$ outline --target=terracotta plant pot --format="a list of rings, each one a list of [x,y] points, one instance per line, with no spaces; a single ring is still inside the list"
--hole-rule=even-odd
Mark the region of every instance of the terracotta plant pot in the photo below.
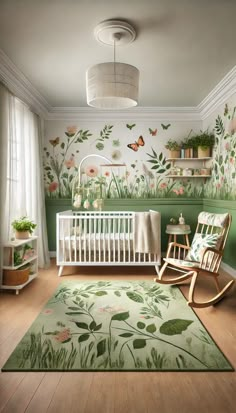
[[[26,239],[30,238],[30,235],[29,231],[15,231],[15,238],[18,239]]]
[[[201,158],[210,157],[210,147],[205,147],[207,148],[199,146],[198,147],[198,158]]]
[[[188,148],[186,149],[185,150],[185,158],[193,158],[193,148]]]

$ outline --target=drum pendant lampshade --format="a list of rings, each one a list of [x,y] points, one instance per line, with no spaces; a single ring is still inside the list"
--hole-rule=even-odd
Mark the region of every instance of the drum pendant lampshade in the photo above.
[[[131,65],[115,61],[115,48],[114,51],[114,62],[109,62],[97,64],[88,68],[86,75],[87,105],[100,109],[124,109],[136,106],[138,102],[139,76],[139,70],[135,67]],[[135,37],[135,32],[132,26],[125,22],[113,20],[104,22],[98,25],[95,30],[95,35],[98,41],[104,44],[115,45],[115,40],[119,46],[133,41]]]
[[[88,105],[103,109],[122,109],[137,106],[138,100],[139,72],[137,68],[129,64],[108,62],[95,65],[88,69],[86,74],[87,92],[87,99]]]

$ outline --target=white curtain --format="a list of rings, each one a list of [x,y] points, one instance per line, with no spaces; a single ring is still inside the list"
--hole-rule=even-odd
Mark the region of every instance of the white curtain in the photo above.
[[[11,225],[13,219],[26,215],[36,223],[37,227],[35,233],[39,238],[39,267],[45,267],[49,265],[49,259],[47,237],[45,208],[43,186],[42,151],[42,141],[40,123],[39,117],[30,111],[28,107],[11,94],[4,86],[0,84],[0,113],[1,127],[0,131],[1,143],[0,161],[1,167],[1,214],[2,238],[3,242],[9,240],[13,235]]]

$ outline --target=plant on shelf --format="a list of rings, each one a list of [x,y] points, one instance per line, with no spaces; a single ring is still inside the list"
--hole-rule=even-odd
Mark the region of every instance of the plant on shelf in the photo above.
[[[32,257],[33,257],[34,253],[35,253],[34,248],[33,248],[28,244],[24,244],[23,247],[17,247],[14,251],[14,266],[16,266],[20,265],[25,261]]]
[[[177,223],[177,219],[173,217],[171,217],[169,223],[172,225],[176,225]]]
[[[12,222],[12,226],[15,231],[15,238],[18,239],[28,239],[32,234],[34,230],[37,226],[34,222],[30,220],[25,216],[15,220]]]
[[[197,135],[195,135],[192,139],[194,146],[198,148],[198,158],[209,157],[211,153],[211,149],[214,145],[215,141],[215,137],[213,132],[203,131],[201,131],[201,133]]]
[[[14,266],[18,266],[22,264],[23,260],[21,254],[19,253],[20,252],[15,250],[14,253]]]
[[[180,156],[180,143],[175,140],[170,140],[172,139],[168,140],[165,146],[165,148],[169,150],[169,157],[172,158],[179,158]]]
[[[193,149],[194,147],[192,138],[190,138],[191,132],[192,134],[192,129],[191,129],[187,137],[185,137],[181,143],[181,158],[192,158],[193,156]]]

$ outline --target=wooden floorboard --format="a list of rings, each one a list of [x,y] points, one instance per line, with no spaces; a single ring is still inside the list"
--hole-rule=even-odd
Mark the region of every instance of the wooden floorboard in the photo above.
[[[236,409],[236,372],[104,372],[40,373],[0,373],[0,412],[9,413],[42,413],[46,412],[55,413],[157,413],[173,413],[177,411],[184,413],[233,413]],[[53,261],[50,269],[40,271],[39,277],[30,284],[17,296],[10,292],[4,291],[0,293],[0,366],[2,366],[59,284],[67,280],[136,279],[152,280],[156,274],[154,268],[148,267],[114,267],[66,268],[63,277],[57,278],[57,269]],[[227,296],[227,297],[214,307],[196,310],[196,313],[235,369],[236,366],[236,287]],[[202,299],[207,298],[212,286],[209,281],[203,280],[199,287],[199,293]],[[221,282],[225,282],[231,277],[224,273]],[[186,296],[188,286],[184,284],[181,288]]]

